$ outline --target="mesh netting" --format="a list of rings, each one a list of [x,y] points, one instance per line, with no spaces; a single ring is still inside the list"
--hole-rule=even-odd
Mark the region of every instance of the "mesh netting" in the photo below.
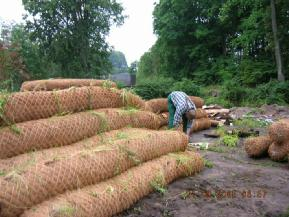
[[[274,142],[270,145],[268,152],[271,159],[275,161],[281,161],[285,160],[288,156],[289,152],[289,143],[287,140],[287,142],[281,145]]]
[[[86,79],[52,79],[48,80],[41,80],[27,81],[23,83],[22,82],[21,91],[41,91],[45,90],[46,91],[53,90],[66,89],[72,87],[94,86],[102,86],[113,87],[117,87],[115,83],[111,81],[106,80]]]
[[[272,143],[272,141],[270,137],[268,136],[260,136],[258,137],[254,137],[246,139],[244,143],[245,150],[250,157],[260,157],[265,155],[269,153],[268,152],[269,147]]]
[[[272,139],[276,144],[277,145],[281,144],[280,145],[289,140],[289,119],[284,119],[272,124],[269,128],[269,134]]]
[[[211,126],[211,120],[208,118],[202,118],[200,119],[194,119],[193,126],[190,131],[190,135],[191,134],[194,132],[203,131],[201,130],[209,129]]]
[[[160,98],[158,99],[154,99],[147,101],[146,102],[146,110],[153,111],[151,112],[157,113],[168,112],[168,100],[165,98]],[[193,101],[197,108],[202,108],[202,107],[204,104],[204,100],[199,97],[190,96],[190,99]]]
[[[54,115],[59,115],[69,113],[77,112],[90,109],[107,108],[117,108],[126,106],[130,106],[140,108],[144,108],[145,102],[139,97],[124,90],[119,90],[111,88],[93,87],[79,87],[56,91],[23,92],[15,93],[5,97],[7,97],[3,110],[2,125],[4,121],[8,124],[10,124],[50,117]]]
[[[204,100],[202,98],[194,96],[189,96],[189,97],[195,105],[197,109],[198,108],[202,108],[203,105],[204,107]]]
[[[220,124],[220,122],[216,120],[211,120],[211,126],[214,127],[218,127]]]
[[[160,117],[155,114],[150,112],[133,110],[115,109],[101,109],[97,110],[72,114],[71,115],[61,116],[15,124],[13,129],[10,127],[5,127],[0,130],[0,159],[15,156],[26,152],[59,146],[68,145],[94,135],[97,133],[118,129],[129,126],[140,128],[158,129],[161,125]]]
[[[78,152],[82,150],[91,148],[99,146],[111,141],[116,141],[131,138],[140,138],[147,135],[151,131],[147,130],[129,128],[124,128],[122,129],[109,131],[109,132],[102,133],[80,141],[67,146],[57,147],[36,151],[31,152],[23,154],[10,158],[4,159],[0,159],[0,169],[2,174],[7,174],[13,171],[21,171],[25,170],[30,167],[35,165],[35,163],[50,161],[53,159],[59,159],[73,155]]]
[[[168,125],[169,119],[169,113],[168,112],[164,112],[159,115],[161,122],[161,127],[166,126]]]
[[[132,167],[141,163],[161,156],[173,152],[184,151],[188,142],[188,138],[184,134],[174,131],[153,131],[139,130],[138,134],[143,136],[134,138],[130,138],[116,141],[108,140],[106,144],[100,146],[84,148],[80,151],[66,157],[58,158],[53,158],[48,161],[41,161],[19,171],[13,171],[4,176],[0,181],[0,202],[1,208],[0,215],[4,217],[15,217],[22,213],[25,208],[28,208],[45,200],[69,190],[77,189],[100,182],[123,172]]]
[[[199,109],[196,110],[195,115],[195,119],[207,118],[208,116],[208,115],[205,110],[199,108]]]
[[[110,217],[128,208],[134,203],[154,190],[162,188],[174,180],[181,177],[192,175],[200,171],[203,167],[203,162],[201,156],[198,154],[190,152],[185,152],[187,153],[170,154],[146,163],[131,169],[124,173],[114,178],[93,186],[90,186],[73,192],[69,192],[51,200],[43,203],[25,212],[21,217],[53,217],[62,216],[65,211],[69,210],[70,215],[68,216],[77,217]]]

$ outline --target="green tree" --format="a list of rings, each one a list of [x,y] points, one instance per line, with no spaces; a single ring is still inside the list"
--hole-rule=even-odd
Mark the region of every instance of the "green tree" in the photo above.
[[[112,65],[112,74],[120,73],[124,73],[128,72],[128,67],[125,55],[122,52],[118,51],[112,51],[109,58],[110,62]]]
[[[76,1],[64,0],[37,1],[31,0],[22,0],[23,4],[30,17],[26,19],[26,27],[31,33],[31,39],[39,44],[42,54],[48,57],[55,63],[60,65],[61,69],[59,76],[68,77],[93,77],[109,71],[109,63],[108,59],[109,53],[109,47],[105,40],[109,32],[111,25],[115,24],[119,25],[123,23],[124,18],[122,14],[123,9],[121,5],[114,0],[80,0]]]

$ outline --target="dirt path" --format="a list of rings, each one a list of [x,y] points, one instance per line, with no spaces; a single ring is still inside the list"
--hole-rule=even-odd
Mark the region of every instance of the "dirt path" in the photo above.
[[[213,163],[213,168],[207,168],[201,173],[196,176],[179,180],[170,185],[164,196],[157,193],[151,194],[139,202],[126,212],[117,216],[120,217],[131,217],[136,216],[153,217],[157,217],[161,216],[168,217],[172,216],[177,217],[246,217],[272,217],[289,216],[284,214],[289,206],[289,167],[288,163],[277,163],[273,162],[269,159],[255,160],[249,159],[244,151],[241,142],[238,148],[224,148],[218,152],[206,151],[201,151],[204,157]],[[194,142],[212,142],[215,140],[203,138],[204,131],[194,135]]]

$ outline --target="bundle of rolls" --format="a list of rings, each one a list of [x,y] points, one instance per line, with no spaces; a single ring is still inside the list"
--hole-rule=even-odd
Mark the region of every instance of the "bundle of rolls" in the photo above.
[[[27,83],[23,85],[27,91],[4,95],[0,95],[2,100],[0,122],[0,217],[38,217],[75,216],[88,217],[93,216],[110,217],[128,208],[137,201],[159,187],[163,187],[178,178],[193,175],[203,169],[204,162],[200,154],[186,151],[189,137],[178,131],[157,131],[164,123],[165,118],[150,111],[144,111],[145,103],[140,97],[124,90],[119,90],[109,86],[98,87],[97,84],[106,81],[78,80],[65,79],[46,82],[44,92],[38,81]],[[61,90],[50,90],[56,87]],[[38,91],[28,91],[31,89]]]
[[[205,110],[201,109],[204,104],[204,100],[202,98],[194,96],[190,96],[190,98],[195,105],[197,109],[196,108],[195,118],[192,126],[190,132],[190,134],[207,129],[211,127],[212,120],[209,119],[207,114]],[[165,98],[160,98],[158,99],[154,99],[147,101],[146,100],[145,106],[146,110],[151,111],[157,114],[160,114],[160,116],[162,120],[163,126],[168,125],[169,118],[168,107],[168,100]],[[182,127],[178,128],[182,130]]]
[[[274,123],[269,127],[268,131],[268,135],[250,138],[245,141],[244,143],[245,149],[247,153],[250,157],[261,157],[265,155],[269,154],[270,158],[275,161],[282,161],[287,159],[288,158],[289,150],[289,119],[283,119],[279,121]]]

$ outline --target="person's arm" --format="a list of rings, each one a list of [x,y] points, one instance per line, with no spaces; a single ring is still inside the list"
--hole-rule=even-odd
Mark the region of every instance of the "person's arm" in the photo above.
[[[183,108],[179,106],[177,106],[174,117],[174,121],[173,123],[174,127],[178,127],[181,121],[182,117],[182,116],[184,113],[184,108]]]

